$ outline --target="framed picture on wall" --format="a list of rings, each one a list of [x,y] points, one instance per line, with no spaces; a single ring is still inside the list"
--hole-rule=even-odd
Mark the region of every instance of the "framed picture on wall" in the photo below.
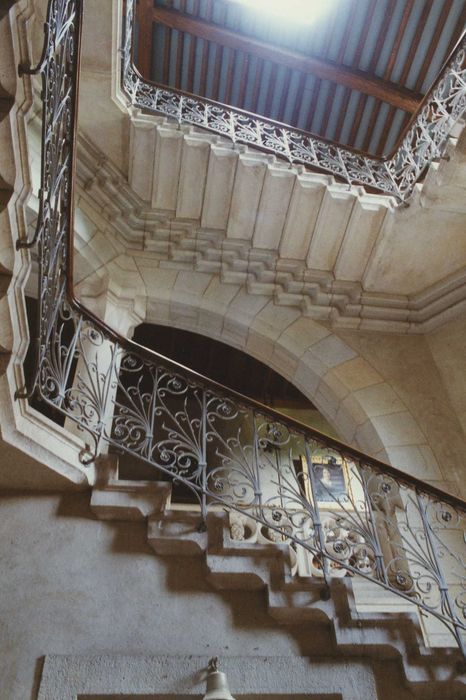
[[[312,491],[319,505],[324,505],[328,508],[338,508],[340,504],[347,504],[350,500],[350,491],[348,471],[348,467],[345,461],[340,455],[329,453],[323,449],[321,453],[317,452],[312,455],[313,488],[311,488],[311,481],[305,456],[301,457],[300,472],[300,482],[306,497],[312,500]]]
[[[337,502],[344,502],[348,500],[348,487],[347,482],[346,467],[342,458],[331,455],[326,455],[321,458],[317,457],[313,457],[312,465],[314,476],[314,490],[317,501],[321,503],[336,504]]]

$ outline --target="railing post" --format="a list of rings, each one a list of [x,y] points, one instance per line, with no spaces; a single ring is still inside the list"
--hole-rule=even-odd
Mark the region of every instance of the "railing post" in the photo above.
[[[206,397],[207,391],[203,386],[200,390],[202,391],[201,440],[201,461],[199,465],[201,472],[201,490],[200,504],[201,510],[201,521],[198,527],[199,532],[204,532],[207,528],[207,404]]]
[[[325,539],[322,527],[322,524],[316,491],[315,476],[312,463],[312,459],[309,447],[308,441],[304,438],[305,446],[305,453],[311,491],[314,520],[314,524],[321,553],[322,570],[326,588],[325,594],[321,595],[325,600],[330,598],[329,566],[325,548]]]
[[[454,604],[451,598],[448,585],[445,579],[441,565],[441,558],[438,553],[434,534],[426,512],[426,508],[421,497],[420,491],[416,488],[416,499],[430,555],[435,566],[439,584],[439,588],[443,603],[442,608],[446,609],[451,620],[452,628],[451,630],[464,657],[466,658],[466,643],[460,631],[460,626],[456,624],[456,617]]]
[[[253,459],[255,474],[255,483],[256,487],[254,495],[257,500],[257,509],[259,514],[261,514],[263,506],[262,499],[262,492],[260,486],[259,456],[259,449],[258,440],[256,411],[252,409],[251,416],[252,414],[253,431],[254,459]]]
[[[374,552],[376,560],[376,569],[379,580],[388,586],[389,584],[387,575],[384,564],[383,554],[378,531],[376,513],[373,508],[372,497],[369,491],[363,467],[359,461],[358,467],[368,512],[368,522],[373,540]]]

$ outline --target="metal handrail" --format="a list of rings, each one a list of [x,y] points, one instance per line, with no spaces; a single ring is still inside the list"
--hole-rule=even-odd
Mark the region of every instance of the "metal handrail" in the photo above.
[[[400,136],[392,152],[388,156],[377,157],[355,148],[349,147],[280,122],[240,109],[153,82],[142,76],[133,62],[135,25],[134,18],[135,0],[126,0],[125,33],[123,46],[122,79],[123,87],[130,104],[147,112],[161,114],[229,138],[235,143],[242,143],[286,159],[291,163],[303,164],[311,169],[329,173],[353,186],[362,186],[392,196],[400,203],[406,203],[430,163],[441,156],[453,126],[466,110],[466,30],[462,35],[446,60],[440,72]]]
[[[75,299],[73,284],[74,181],[76,155],[77,105],[83,0],[49,0],[46,41],[43,58],[37,69],[44,83],[41,203],[36,239],[39,247],[39,332],[36,371],[23,398],[33,394],[91,438],[91,445],[82,456],[83,464],[93,461],[105,443],[122,452],[133,455],[189,489],[198,502],[204,524],[210,510],[221,506],[256,521],[266,533],[271,533],[308,552],[316,562],[327,585],[331,585],[332,573],[360,576],[392,592],[442,621],[465,653],[466,585],[463,550],[451,545],[451,538],[466,530],[466,502],[391,467],[198,374],[117,334]]]

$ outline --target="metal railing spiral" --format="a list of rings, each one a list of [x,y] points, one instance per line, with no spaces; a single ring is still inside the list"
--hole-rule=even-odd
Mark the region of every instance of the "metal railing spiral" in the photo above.
[[[465,556],[466,503],[197,374],[118,335],[78,302],[73,291],[73,221],[82,0],[49,0],[45,47],[40,64],[34,69],[23,69],[23,73],[41,73],[43,86],[42,175],[40,195],[40,214],[36,236],[39,254],[39,331],[35,372],[28,389],[17,394],[19,399],[34,396],[65,418],[65,429],[72,421],[89,440],[81,461],[91,462],[104,444],[137,457],[191,491],[199,506],[202,522],[219,506],[258,522],[272,537],[308,551],[316,571],[327,584],[340,575],[364,577],[440,620],[450,631],[464,654],[466,650],[466,593]],[[136,73],[125,64],[125,80]],[[139,83],[133,98],[139,101]]]

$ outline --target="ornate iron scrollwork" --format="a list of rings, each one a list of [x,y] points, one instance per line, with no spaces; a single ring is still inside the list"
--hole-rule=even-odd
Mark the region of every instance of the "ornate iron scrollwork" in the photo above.
[[[242,516],[235,529],[237,539],[245,536],[247,523],[256,523],[266,541],[287,542],[309,553],[315,570],[329,583],[334,576],[362,576],[444,622],[464,652],[466,628],[466,590],[464,540],[466,510],[463,502],[210,381],[117,335],[78,303],[73,295],[72,257],[73,231],[73,178],[75,158],[76,116],[82,0],[49,0],[45,53],[39,69],[44,83],[41,206],[37,232],[40,263],[40,323],[37,368],[30,390],[65,419],[65,428],[73,423],[87,438],[82,461],[89,461],[104,443],[140,459],[191,491],[205,520],[209,510],[220,507]],[[444,100],[450,115],[464,105],[464,82],[459,89],[461,50],[454,58],[438,94],[445,94],[447,83],[454,93]],[[152,90],[183,120],[186,113],[199,114],[199,124],[204,124],[205,108],[200,104],[180,106],[181,96],[160,95],[151,85],[146,104],[154,106]],[[140,105],[145,87],[129,64],[130,49],[126,48],[124,82]],[[423,167],[419,159],[404,176],[389,178],[396,183],[396,193],[405,195],[413,181],[413,173]],[[436,130],[442,137],[426,149],[437,153],[444,135],[446,116]],[[320,146],[310,143],[305,146],[315,152]],[[413,156],[397,155],[398,163]],[[220,107],[215,119],[223,119]],[[271,126],[267,138],[274,138]],[[133,2],[127,4],[131,16]],[[419,124],[416,133],[425,131]]]

